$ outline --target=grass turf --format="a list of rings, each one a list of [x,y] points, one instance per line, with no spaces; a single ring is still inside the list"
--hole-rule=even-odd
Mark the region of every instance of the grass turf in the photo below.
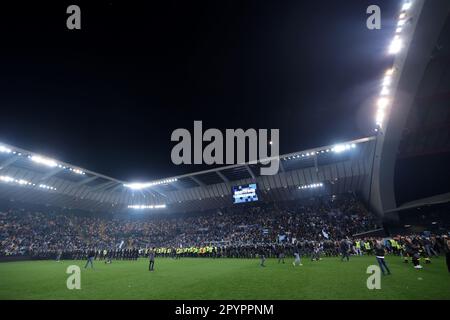
[[[267,259],[265,268],[260,268],[258,259],[220,259],[186,258],[179,260],[167,258],[156,259],[154,272],[148,272],[148,261],[144,259],[136,261],[114,261],[108,266],[101,261],[94,261],[95,269],[83,269],[85,261],[32,261],[0,263],[0,299],[188,299],[450,299],[450,275],[446,268],[444,258],[433,259],[432,265],[424,265],[424,270],[415,270],[410,263],[405,265],[399,257],[387,257],[387,262],[393,274],[389,276],[381,276],[381,290],[367,290],[366,283],[368,276],[365,271],[369,265],[376,264],[375,257],[351,257],[350,262],[341,262],[339,258],[325,258],[317,263],[302,258],[303,266],[294,267],[292,263],[293,259],[286,259],[286,264],[278,264],[275,259]],[[66,286],[67,277],[66,268],[73,264],[81,267],[81,290],[68,290]]]

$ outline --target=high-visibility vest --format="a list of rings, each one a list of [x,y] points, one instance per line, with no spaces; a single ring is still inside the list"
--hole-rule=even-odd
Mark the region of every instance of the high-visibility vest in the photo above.
[[[365,248],[368,250],[370,250],[370,246],[369,242],[366,242],[365,244]]]
[[[358,240],[356,243],[356,248],[359,249],[360,249],[360,243]]]

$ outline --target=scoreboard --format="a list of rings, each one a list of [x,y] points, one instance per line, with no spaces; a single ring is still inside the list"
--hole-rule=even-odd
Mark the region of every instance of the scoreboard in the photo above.
[[[257,189],[257,185],[255,184],[250,184],[246,185],[238,186],[233,186],[232,188],[233,200],[234,204],[251,202],[256,201],[258,201]]]

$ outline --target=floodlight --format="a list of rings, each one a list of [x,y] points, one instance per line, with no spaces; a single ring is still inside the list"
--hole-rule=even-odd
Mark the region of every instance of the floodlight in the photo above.
[[[82,170],[78,169],[71,169],[74,173],[78,174],[83,175],[85,174]]]
[[[389,94],[389,90],[388,88],[384,86],[383,88],[382,86],[382,89],[380,93],[380,95],[387,95]]]
[[[382,84],[382,86],[386,87],[390,85],[392,81],[392,79],[390,75],[386,75],[383,79]]]
[[[385,114],[383,110],[379,109],[377,112],[376,117],[376,124],[381,126],[381,125],[383,122]]]
[[[131,209],[143,210],[144,209],[157,209],[166,208],[166,206],[165,204],[162,204],[158,205],[128,205],[128,208]]]
[[[412,3],[408,1],[409,2],[405,2],[402,7],[402,11],[404,11],[410,9],[412,5]]]
[[[44,184],[40,184],[39,187],[45,189],[52,190],[56,190],[56,188],[54,187],[49,186]]]
[[[394,68],[389,68],[391,69],[386,70],[385,75],[388,76],[392,75],[394,72]]]
[[[56,161],[52,159],[46,158],[39,156],[35,155],[30,157],[30,159],[34,162],[45,165],[51,167],[55,167],[58,165]]]
[[[22,179],[14,179],[13,177],[7,176],[0,176],[0,181],[7,183],[13,182],[14,183],[21,185],[32,185],[32,183],[26,180]]]
[[[11,153],[12,151],[12,150],[4,146],[0,145],[0,152],[5,153]]]
[[[333,149],[334,152],[339,153],[345,150],[345,146],[343,145],[335,145]]]
[[[391,54],[395,54],[399,52],[402,48],[402,40],[397,36],[395,36],[391,43],[389,47],[389,53]]]
[[[147,188],[153,185],[150,183],[131,183],[129,184],[124,184],[124,187],[131,188],[129,189],[135,190],[139,190]]]
[[[14,180],[15,179],[9,176],[0,176],[0,180],[4,182],[13,182]]]

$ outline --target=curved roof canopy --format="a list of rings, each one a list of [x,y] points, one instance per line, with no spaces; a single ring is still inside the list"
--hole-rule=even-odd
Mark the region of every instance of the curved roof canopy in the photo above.
[[[94,211],[118,212],[129,209],[162,209],[173,212],[213,209],[232,205],[231,186],[257,182],[261,200],[265,201],[294,199],[309,196],[313,192],[341,193],[347,191],[361,191],[371,168],[371,162],[374,145],[374,137],[368,137],[336,145],[320,147],[287,154],[280,156],[280,169],[277,175],[263,176],[259,174],[261,165],[248,163],[226,166],[209,170],[147,182],[126,182],[19,148],[0,143],[0,199],[40,204],[58,207]],[[312,189],[307,186],[320,183],[321,187]]]

